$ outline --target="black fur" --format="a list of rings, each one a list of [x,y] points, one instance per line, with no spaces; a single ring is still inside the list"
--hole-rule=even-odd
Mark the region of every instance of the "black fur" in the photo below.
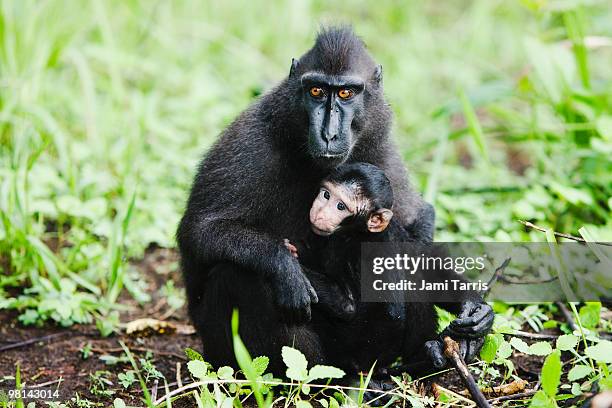
[[[311,233],[306,242],[298,246],[299,257],[310,279],[312,275],[319,298],[318,308],[323,312],[313,314],[313,326],[319,335],[328,362],[351,373],[368,371],[376,361],[380,367],[386,367],[400,355],[405,364],[422,373],[443,366],[445,362],[440,339],[437,333],[437,315],[434,306],[440,306],[458,314],[467,308],[470,312],[480,307],[486,307],[476,292],[462,292],[462,298],[453,303],[407,302],[402,297],[391,303],[365,303],[360,301],[361,279],[361,243],[366,242],[410,242],[415,239],[394,217],[383,232],[369,232],[366,223],[372,211],[393,207],[393,191],[390,182],[382,170],[368,163],[352,163],[339,166],[325,180],[335,185],[344,185],[354,189],[355,196],[360,196],[369,203],[367,214],[348,218],[333,235],[322,237]],[[481,319],[482,329],[474,336],[468,336],[464,333],[447,332],[462,342],[462,352],[466,359],[472,359],[482,344],[482,337],[490,328],[492,313]],[[447,279],[458,279],[453,270],[428,271],[428,280],[443,281]],[[438,251],[426,245],[419,245],[415,253]]]
[[[216,366],[236,365],[232,346],[230,324],[232,309],[238,307],[240,314],[240,333],[252,355],[270,356],[272,372],[284,374],[280,351],[282,345],[292,345],[303,351],[311,364],[326,361],[319,335],[309,322],[311,306],[318,297],[297,261],[284,246],[282,240],[286,238],[293,242],[303,239],[309,230],[308,211],[321,179],[329,172],[330,164],[313,158],[309,151],[309,117],[304,104],[304,91],[299,76],[312,71],[333,75],[349,73],[365,80],[361,109],[351,124],[353,144],[345,162],[369,162],[381,168],[390,180],[395,194],[394,218],[410,232],[410,239],[432,241],[434,210],[411,188],[401,159],[389,137],[391,112],[382,94],[381,72],[367,52],[363,44],[348,28],[324,30],[319,34],[315,46],[291,66],[291,75],[256,101],[230,124],[201,162],[177,233],[190,316],[202,340],[204,357]],[[360,323],[371,332],[385,330],[374,321]],[[422,329],[418,320],[408,320],[414,331]],[[358,349],[344,353],[359,353]]]

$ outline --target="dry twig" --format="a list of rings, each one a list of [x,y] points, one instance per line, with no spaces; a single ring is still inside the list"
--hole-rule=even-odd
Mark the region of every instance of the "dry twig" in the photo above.
[[[583,238],[572,235],[554,231],[552,231],[554,235],[560,237],[579,242],[586,243],[587,241]],[[530,222],[522,220],[517,221],[529,228],[532,228],[539,231],[545,232],[550,230],[536,225]],[[612,246],[612,243],[604,242],[598,242],[599,245]]]
[[[456,369],[470,393],[476,404],[480,408],[491,408],[485,397],[479,388],[474,378],[469,371],[459,352],[459,345],[453,340],[447,336],[443,338],[445,347],[444,352],[445,355]]]

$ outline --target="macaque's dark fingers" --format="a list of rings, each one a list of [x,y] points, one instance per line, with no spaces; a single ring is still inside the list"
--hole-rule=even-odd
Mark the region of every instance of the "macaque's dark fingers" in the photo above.
[[[481,334],[486,333],[492,328],[494,320],[494,314],[487,314],[485,317],[473,326],[461,327],[457,329],[464,332],[466,333]]]
[[[468,355],[469,349],[469,343],[467,340],[463,340],[459,342],[459,353],[461,357],[465,360],[467,355]]]
[[[454,326],[448,327],[450,331],[462,337],[466,337],[473,338],[481,337],[485,334],[488,333],[493,325],[494,319],[494,314],[488,314],[481,320],[475,324],[471,326]]]
[[[480,338],[478,339],[470,340],[466,343],[468,343],[468,351],[464,359],[465,359],[466,362],[471,362],[478,354],[484,342],[484,338]]]
[[[450,324],[453,328],[457,327],[466,326],[472,326],[476,324],[490,314],[493,315],[492,309],[488,305],[484,304],[478,307],[471,310],[471,314],[467,317],[461,317],[454,320]]]
[[[441,369],[446,366],[447,360],[443,352],[443,346],[441,342],[436,340],[432,340],[425,343],[425,350],[427,355],[432,362],[435,369]]]

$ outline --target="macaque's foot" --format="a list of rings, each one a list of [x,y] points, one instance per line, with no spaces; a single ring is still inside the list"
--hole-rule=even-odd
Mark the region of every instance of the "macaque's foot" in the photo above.
[[[296,247],[292,244],[291,244],[289,240],[285,238],[283,241],[283,242],[285,246],[290,252],[293,257],[298,258],[298,252]]]

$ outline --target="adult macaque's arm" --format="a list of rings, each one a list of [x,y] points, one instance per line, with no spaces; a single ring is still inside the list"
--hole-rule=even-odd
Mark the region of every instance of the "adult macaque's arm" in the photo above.
[[[298,261],[290,253],[281,240],[274,240],[269,235],[244,226],[237,220],[213,218],[196,218],[186,215],[181,222],[177,236],[181,252],[203,264],[225,261],[229,261],[243,267],[245,271],[260,272],[270,283],[274,292],[274,296],[279,307],[287,312],[293,320],[310,319],[310,303],[317,303],[317,294],[302,271]]]
[[[412,239],[417,242],[432,242],[435,224],[435,210],[430,204],[425,202],[419,193],[414,190],[409,181],[407,172],[403,162],[394,144],[390,143],[386,153],[384,162],[378,164],[385,173],[392,185],[394,193],[394,204],[393,209],[394,215],[409,233]]]

